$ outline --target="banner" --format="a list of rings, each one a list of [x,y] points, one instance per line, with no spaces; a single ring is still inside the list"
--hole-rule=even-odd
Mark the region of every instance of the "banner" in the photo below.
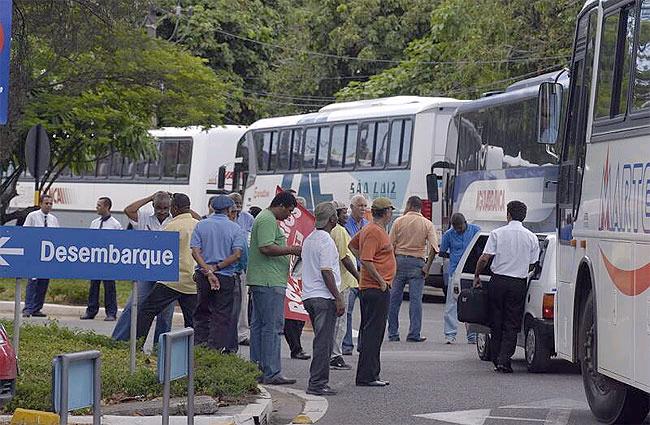
[[[301,246],[305,238],[314,230],[315,222],[315,217],[305,208],[298,204],[290,217],[278,224],[286,237],[288,246]],[[288,280],[285,297],[285,318],[296,320],[305,321],[309,320],[308,314],[304,308],[301,297],[302,293],[302,281],[294,279],[290,273]],[[291,269],[298,258],[292,257]],[[276,193],[283,191],[278,187]]]
[[[10,57],[11,22],[12,20],[12,0],[2,0],[0,3],[0,125],[7,125],[8,115],[9,87]]]

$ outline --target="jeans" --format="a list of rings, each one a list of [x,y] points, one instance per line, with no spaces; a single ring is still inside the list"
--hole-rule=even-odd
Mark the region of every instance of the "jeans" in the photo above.
[[[116,324],[112,334],[113,339],[127,342],[130,338],[132,300],[132,294],[127,301],[125,307]],[[156,316],[156,324],[154,338],[154,343],[157,343],[159,336],[163,333],[169,332],[171,329],[174,310],[174,304],[172,303],[164,309],[161,313]],[[141,309],[145,300],[153,288],[156,282],[148,281],[136,281],[138,294],[137,307]]]
[[[361,313],[361,325],[359,341],[363,348],[360,353],[356,375],[356,384],[366,384],[380,379],[381,366],[380,361],[380,352],[385,333],[387,316],[389,306],[390,296],[389,291],[382,291],[379,289],[370,288],[361,291],[360,301]]]
[[[185,327],[193,327],[193,315],[196,308],[197,298],[197,294],[186,294],[175,290],[161,283],[156,283],[151,291],[143,302],[141,308],[138,309],[137,324],[137,338],[146,338],[154,318],[157,315],[167,307],[177,301],[179,302],[183,315]]]
[[[342,344],[345,333],[346,335],[347,321],[347,316],[346,312],[341,316],[337,317],[336,320],[333,338],[332,357],[333,359],[342,355]],[[341,296],[343,300],[347,299],[349,291],[350,290],[347,288],[341,290]],[[345,305],[346,309],[347,312],[347,305]]]
[[[352,332],[352,321],[355,302],[359,296],[360,293],[359,288],[350,288],[348,297],[347,314],[347,328],[342,344],[342,353],[351,353],[354,347]],[[358,346],[358,350],[360,349]]]
[[[308,387],[309,390],[320,390],[326,387],[329,381],[330,367],[330,357],[332,350],[334,330],[336,321],[336,305],[334,299],[318,298],[309,298],[304,301],[304,306],[308,313],[313,326],[314,333],[313,348],[313,356],[310,367],[310,377]]]
[[[104,290],[104,299],[105,313],[107,317],[116,317],[117,313],[116,287],[114,280],[103,280]],[[86,312],[86,316],[95,317],[99,310],[99,304],[100,286],[103,281],[97,280],[91,280],[90,282],[88,300]]]
[[[527,282],[525,278],[516,278],[499,275],[492,275],[488,287],[491,321],[491,330],[490,349],[493,363],[497,365],[510,366],[510,360],[516,349],[517,335],[521,328],[527,290]]]
[[[236,326],[233,322],[233,308],[235,280],[234,276],[227,276],[217,273],[216,275],[220,283],[220,287],[217,291],[212,289],[207,277],[202,272],[194,272],[194,279],[197,284],[197,305],[194,316],[195,345],[203,345],[216,350],[228,350],[233,337],[233,332],[236,332]]]
[[[388,318],[388,333],[390,339],[399,338],[399,312],[402,302],[404,289],[407,284],[409,285],[409,313],[410,323],[407,339],[419,339],[422,325],[422,297],[425,279],[422,269],[424,265],[424,259],[409,256],[397,255],[397,272],[390,291],[390,304]]]
[[[240,311],[238,319],[238,342],[244,341],[244,340],[249,338],[249,323],[248,302],[249,304],[248,289],[246,283],[246,274],[242,272],[239,276],[240,291],[241,295],[240,306]]]
[[[252,314],[250,332],[250,360],[258,365],[263,374],[262,381],[271,380],[281,375],[281,338],[284,322],[284,300],[286,290],[284,286],[275,286],[271,287],[261,286],[250,286],[252,305]]]
[[[49,279],[29,279],[27,284],[25,302],[23,310],[23,313],[28,314],[32,314],[41,310],[43,306],[49,284]]]
[[[449,284],[449,275],[445,272],[443,275],[444,282],[446,289],[446,299],[444,313],[444,333],[446,338],[451,339],[455,339],[457,334],[458,325],[457,312],[457,300],[454,296],[453,291]]]

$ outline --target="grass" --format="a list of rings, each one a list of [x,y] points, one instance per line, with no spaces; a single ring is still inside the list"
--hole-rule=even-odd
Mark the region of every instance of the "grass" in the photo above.
[[[46,302],[59,304],[84,306],[87,305],[89,285],[89,281],[85,280],[59,279],[54,279],[50,281],[46,297]],[[13,301],[15,296],[15,279],[0,279],[0,301]],[[116,289],[118,306],[123,307],[131,293],[132,281],[116,281]],[[21,300],[25,301],[25,290],[27,282],[24,278],[21,282],[22,296]],[[104,306],[103,283],[100,289],[100,306]]]
[[[20,374],[17,381],[17,389],[15,398],[0,410],[6,413],[12,413],[17,407],[47,411],[51,411],[52,359],[59,354],[91,350],[99,350],[102,354],[102,399],[104,404],[114,404],[127,399],[151,399],[162,395],[162,385],[158,383],[156,371],[156,357],[139,351],[137,358],[137,372],[131,376],[129,372],[129,343],[116,341],[89,331],[72,330],[59,326],[55,321],[44,325],[23,325],[21,329],[20,350]],[[257,392],[257,378],[259,371],[255,365],[235,355],[223,355],[213,350],[197,347],[195,353],[195,394],[217,397],[226,402],[235,402]],[[182,396],[186,394],[186,379],[180,379],[172,383],[172,396]],[[10,321],[0,321],[11,335],[13,329]]]

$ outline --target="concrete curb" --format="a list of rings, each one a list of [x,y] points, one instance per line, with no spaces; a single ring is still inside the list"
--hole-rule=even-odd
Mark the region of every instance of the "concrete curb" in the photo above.
[[[260,393],[259,397],[253,402],[243,407],[242,411],[238,414],[230,415],[195,416],[194,421],[195,425],[261,425],[269,424],[272,411],[272,400],[270,395],[263,387],[258,386]],[[102,425],[157,425],[161,423],[161,416],[123,416],[103,415],[101,421]],[[81,425],[92,424],[93,420],[92,416],[69,416],[68,424],[73,425],[77,424]],[[187,423],[187,416],[170,416],[170,425],[183,424]],[[0,415],[0,425],[10,425],[12,417],[7,415]]]
[[[43,307],[42,311],[49,316],[63,316],[78,317],[85,314],[86,308],[85,306],[77,306],[54,304],[46,303]],[[0,301],[0,312],[4,313],[9,312],[13,313],[15,303],[12,301]],[[174,320],[183,320],[182,312],[174,312]],[[105,317],[102,308],[95,319],[96,320],[101,320]],[[121,314],[124,309],[118,309],[118,313]],[[24,302],[21,302],[21,309],[24,305]]]
[[[315,423],[323,417],[327,411],[328,407],[328,402],[326,398],[319,396],[315,396],[307,394],[304,391],[286,387],[274,386],[273,389],[280,392],[293,395],[303,400],[305,404],[303,408],[303,412],[294,418],[292,422],[287,425],[307,424],[311,424]]]

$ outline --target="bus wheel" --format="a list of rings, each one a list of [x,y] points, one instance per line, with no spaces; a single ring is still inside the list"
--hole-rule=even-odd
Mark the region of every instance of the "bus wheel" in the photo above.
[[[477,353],[480,359],[484,361],[491,361],[490,340],[490,335],[485,333],[477,333],[476,341]]]
[[[545,372],[549,365],[551,354],[549,347],[545,346],[544,340],[541,336],[539,327],[533,323],[526,329],[525,344],[525,355],[528,371],[534,373]]]
[[[608,424],[641,424],[647,416],[650,408],[649,398],[648,394],[605,376],[597,372],[593,361],[597,352],[597,343],[595,338],[594,313],[594,301],[593,292],[588,296],[582,317],[580,329],[581,339],[584,343],[581,349],[581,369],[586,396],[591,410],[598,421]]]

